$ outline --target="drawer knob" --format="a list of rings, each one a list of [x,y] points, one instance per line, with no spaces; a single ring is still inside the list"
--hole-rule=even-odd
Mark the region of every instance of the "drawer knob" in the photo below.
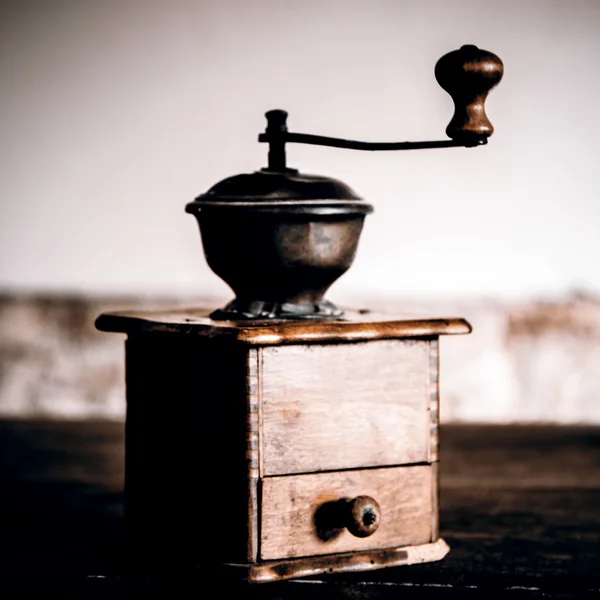
[[[367,537],[375,533],[379,526],[381,521],[381,510],[379,505],[376,500],[369,496],[357,496],[348,503],[347,521],[346,526],[350,533],[357,537]]]

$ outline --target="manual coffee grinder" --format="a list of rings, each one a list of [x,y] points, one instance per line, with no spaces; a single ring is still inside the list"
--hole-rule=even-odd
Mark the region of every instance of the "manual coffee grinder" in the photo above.
[[[301,174],[286,165],[285,144],[300,143],[372,151],[481,146],[494,131],[483,109],[487,94],[502,78],[503,66],[498,56],[470,45],[441,57],[434,70],[438,83],[454,98],[455,112],[442,142],[368,143],[288,132],[284,110],[268,111],[266,130],[258,140],[269,144],[268,168],[223,180],[185,208],[198,219],[207,263],[233,290],[236,298],[223,308],[102,314],[97,321],[98,330],[126,333],[126,378],[127,390],[125,514],[131,550],[141,565],[217,566],[239,574],[249,582],[265,582],[324,573],[367,570],[439,560],[449,551],[438,530],[439,335],[470,333],[469,323],[459,318],[418,319],[366,311],[344,311],[323,297],[331,284],[351,266],[365,217],[373,209],[345,184],[332,178]]]

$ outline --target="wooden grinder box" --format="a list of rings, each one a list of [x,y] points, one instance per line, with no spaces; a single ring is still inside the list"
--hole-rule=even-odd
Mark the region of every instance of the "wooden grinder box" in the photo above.
[[[439,335],[468,333],[471,327],[462,319],[413,320],[372,313],[346,313],[345,319],[332,322],[215,322],[200,310],[175,313],[131,313],[102,315],[96,324],[100,330],[127,332],[126,353],[127,410],[126,453],[126,515],[132,547],[146,564],[173,562],[182,565],[218,563],[230,567],[252,582],[263,582],[320,573],[370,569],[442,559],[449,549],[438,533]]]

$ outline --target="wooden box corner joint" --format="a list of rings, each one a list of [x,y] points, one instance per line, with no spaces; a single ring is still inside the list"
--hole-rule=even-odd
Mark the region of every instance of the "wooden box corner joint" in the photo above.
[[[413,319],[374,314],[350,313],[343,320],[316,322],[214,322],[202,310],[173,313],[104,314],[97,320],[98,329],[128,333],[126,352],[127,411],[126,440],[126,519],[132,554],[147,566],[153,562],[192,566],[216,564],[252,582],[266,582],[324,573],[367,570],[439,560],[449,549],[439,536],[438,515],[439,335],[468,333],[471,327],[462,319]]]

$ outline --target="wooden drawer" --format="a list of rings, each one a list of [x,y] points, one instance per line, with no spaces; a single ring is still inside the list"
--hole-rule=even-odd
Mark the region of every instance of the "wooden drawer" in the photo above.
[[[267,560],[384,548],[427,543],[437,536],[433,506],[436,497],[432,465],[397,467],[266,478],[262,482],[260,558]],[[319,516],[342,499],[350,500],[361,495],[370,496],[378,502],[381,510],[381,518],[379,528],[369,537],[355,537],[345,528],[319,528]]]
[[[262,349],[261,389],[262,451],[263,475],[274,475],[429,462],[430,341],[426,340],[383,340],[378,342],[325,345],[268,347]]]

